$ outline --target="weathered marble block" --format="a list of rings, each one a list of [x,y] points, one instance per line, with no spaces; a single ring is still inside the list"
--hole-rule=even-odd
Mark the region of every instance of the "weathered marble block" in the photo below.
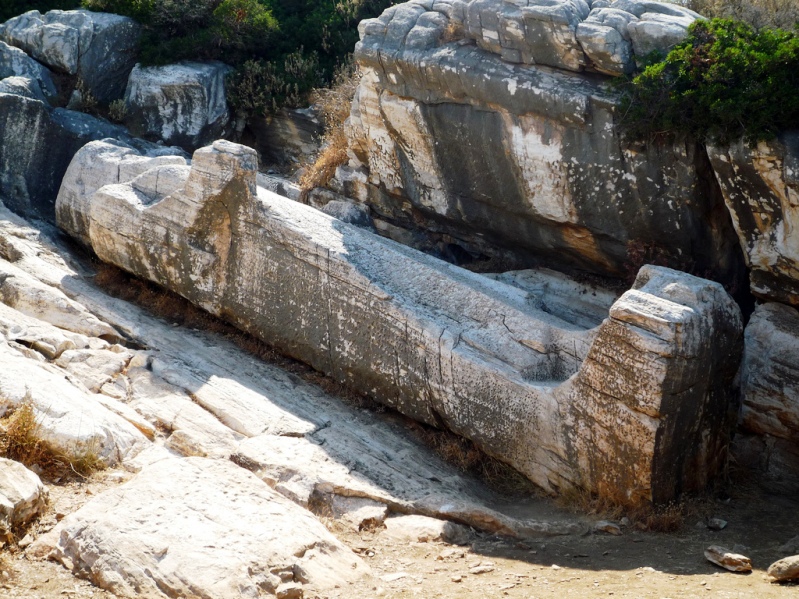
[[[513,466],[550,493],[579,486],[625,502],[668,501],[683,491],[701,488],[719,467],[728,423],[728,388],[738,362],[742,316],[721,285],[664,268],[644,267],[634,287],[613,304],[604,322],[587,322],[584,314],[570,323],[567,309],[548,313],[530,292],[508,283],[471,273],[256,187],[256,151],[223,140],[195,152],[188,177],[180,188],[163,198],[153,186],[171,166],[156,166],[130,181],[101,187],[87,198],[58,206],[59,219],[69,233],[88,242],[100,258],[170,289],[319,370],[418,420],[452,429]],[[96,155],[96,148],[77,155],[69,172],[81,172],[75,164]]]

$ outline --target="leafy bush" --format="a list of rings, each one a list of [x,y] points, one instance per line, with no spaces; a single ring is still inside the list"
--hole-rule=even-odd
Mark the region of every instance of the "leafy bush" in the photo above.
[[[771,138],[781,129],[799,126],[799,38],[795,33],[767,28],[758,31],[745,23],[721,19],[694,22],[686,40],[671,51],[663,61],[650,64],[637,76],[620,86],[627,93],[622,111],[624,125],[629,134],[640,138],[666,132],[684,132],[699,139],[725,143],[742,137],[750,143]]]
[[[0,3],[0,23],[30,10],[37,10],[44,12],[55,9],[72,9],[77,8],[80,4],[80,0],[2,0]]]
[[[250,60],[245,62],[229,76],[227,83],[227,98],[232,110],[238,114],[248,116],[257,115],[264,116],[282,106],[291,108],[300,106],[306,103],[310,93],[318,83],[320,77],[318,60],[315,52],[307,57],[301,48],[297,52],[287,55],[282,62]]]

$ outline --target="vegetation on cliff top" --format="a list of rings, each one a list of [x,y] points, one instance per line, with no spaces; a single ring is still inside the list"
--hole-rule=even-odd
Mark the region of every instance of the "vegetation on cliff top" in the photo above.
[[[799,127],[799,35],[779,29],[765,28],[758,30],[743,22],[724,19],[694,22],[686,40],[673,49],[664,60],[652,62],[638,75],[620,86],[624,90],[623,123],[629,134],[638,137],[647,137],[663,133],[682,132],[704,141],[725,143],[742,138],[751,143],[772,138],[781,130]]]

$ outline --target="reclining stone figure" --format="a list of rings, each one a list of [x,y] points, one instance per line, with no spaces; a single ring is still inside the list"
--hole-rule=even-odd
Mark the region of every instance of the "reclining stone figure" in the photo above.
[[[422,422],[451,429],[515,468],[551,494],[578,487],[625,503],[668,502],[684,491],[702,489],[721,466],[729,428],[729,387],[740,360],[742,319],[738,307],[719,284],[662,267],[643,266],[633,287],[612,304],[606,319],[592,327],[552,313],[532,292],[451,265],[256,186],[257,158],[255,151],[223,140],[196,151],[190,166],[148,159],[120,142],[91,142],[75,156],[62,185],[56,208],[58,222],[67,232],[92,248],[99,258],[163,286],[320,371]]]

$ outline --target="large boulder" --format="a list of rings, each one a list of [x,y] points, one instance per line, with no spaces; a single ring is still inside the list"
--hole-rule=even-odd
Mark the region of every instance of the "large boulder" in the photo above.
[[[125,123],[135,135],[184,147],[192,150],[224,136],[230,122],[230,117],[225,94],[225,78],[231,68],[219,62],[183,62],[161,67],[142,67],[138,64],[131,73],[125,95],[127,111]]]
[[[64,519],[50,536],[56,541],[51,557],[72,565],[74,571],[87,577],[96,585],[124,598],[211,597],[303,597],[311,597],[358,579],[368,570],[359,557],[337,540],[311,513],[290,502],[250,473],[228,461],[194,458],[163,460],[143,469],[134,479],[120,487],[107,491]],[[290,587],[300,594],[285,594]]]
[[[775,303],[767,303],[756,308],[745,331],[745,350],[741,373],[742,414],[741,427],[743,434],[736,442],[737,459],[760,473],[767,485],[793,492],[799,489],[799,391],[799,311],[792,307]]]
[[[752,293],[764,299],[782,302],[799,306],[799,237],[796,233],[799,228],[799,131],[787,131],[770,141],[751,146],[743,140],[725,147],[709,146],[708,150],[715,174],[729,210],[750,270],[750,286]]]
[[[87,90],[99,101],[105,103],[120,98],[124,92],[128,76],[135,63],[140,33],[140,27],[132,19],[114,14],[96,13],[83,10],[66,11],[54,10],[43,15],[34,10],[9,20],[0,27],[0,39],[23,50],[29,55],[50,68],[79,78]]]
[[[168,288],[321,371],[423,422],[450,428],[516,468],[549,492],[580,486],[624,502],[668,501],[682,491],[701,488],[718,468],[728,415],[727,395],[738,359],[741,317],[736,305],[718,284],[664,268],[646,267],[639,273],[636,285],[613,305],[605,322],[578,317],[548,300],[546,287],[533,291],[471,273],[332,218],[312,208],[256,188],[256,151],[221,140],[196,152],[184,186],[163,198],[153,186],[169,166],[154,167],[127,184],[109,184],[73,206],[85,213],[71,217],[59,200],[58,215],[70,223],[89,223],[85,233],[98,257]],[[237,419],[240,432],[250,435],[251,423]],[[619,355],[630,360],[630,368],[617,362]]]
[[[647,258],[740,287],[744,276],[741,251],[703,146],[679,137],[666,136],[647,144],[624,139],[618,126],[619,95],[606,78],[532,65],[512,64],[483,44],[476,48],[458,26],[458,2],[409,2],[386,10],[380,18],[362,22],[355,57],[364,73],[352,107],[348,128],[350,162],[338,170],[333,190],[369,205],[378,219],[377,227],[399,241],[407,230],[440,252],[455,244],[467,255],[503,258],[523,267],[544,263],[564,271],[582,270],[613,277],[626,277]],[[622,26],[643,19],[625,9],[614,8],[617,18],[601,20],[618,28],[621,39],[632,34]],[[487,16],[516,6],[500,0],[481,0],[466,6]],[[579,1],[553,3],[545,10],[581,12]],[[627,71],[631,63],[621,61],[619,71]]]
[[[49,98],[54,97],[58,94],[50,72],[43,66],[39,63],[31,58],[21,50],[0,41],[0,80],[12,77],[24,77],[36,81],[44,94]]]

